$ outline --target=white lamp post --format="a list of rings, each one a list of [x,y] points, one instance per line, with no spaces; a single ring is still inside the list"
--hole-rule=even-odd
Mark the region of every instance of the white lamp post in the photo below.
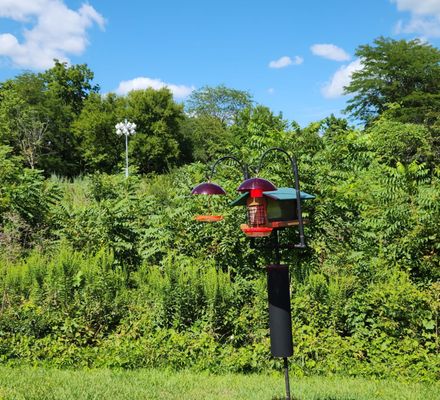
[[[120,136],[125,134],[126,155],[126,164],[125,173],[126,179],[128,176],[128,136],[136,133],[135,128],[136,130],[136,124],[130,122],[125,119],[124,122],[121,122],[115,125],[116,130],[116,134]]]

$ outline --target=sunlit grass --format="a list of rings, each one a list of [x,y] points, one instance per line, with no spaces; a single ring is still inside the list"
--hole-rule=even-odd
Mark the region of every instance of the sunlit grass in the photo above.
[[[58,370],[38,368],[16,368],[0,367],[0,400],[61,399],[65,400],[76,399],[105,399],[114,400],[127,399],[134,400],[147,399],[224,400],[228,399],[277,400],[284,399],[284,382],[282,374],[264,375],[212,375],[203,373],[185,372],[176,373],[156,370],[118,371],[102,369],[96,370]],[[440,400],[440,384],[403,383],[390,381],[375,381],[363,379],[334,377],[310,377],[298,379],[291,377],[292,398],[304,400],[374,400],[382,399],[397,400]]]

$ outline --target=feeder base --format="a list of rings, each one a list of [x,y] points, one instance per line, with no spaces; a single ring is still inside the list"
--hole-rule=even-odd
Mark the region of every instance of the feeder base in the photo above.
[[[265,226],[257,227],[250,227],[250,226],[246,224],[241,224],[240,228],[246,236],[251,237],[265,237],[270,236],[271,232],[272,232],[273,228]]]
[[[201,222],[215,222],[223,220],[223,216],[219,215],[199,215],[194,217],[195,220]]]

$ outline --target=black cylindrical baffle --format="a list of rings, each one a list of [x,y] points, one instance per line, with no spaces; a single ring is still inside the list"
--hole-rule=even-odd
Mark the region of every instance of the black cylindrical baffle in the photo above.
[[[289,357],[293,355],[292,332],[291,313],[289,283],[289,271],[287,265],[277,264],[267,266],[268,287],[269,309],[269,319],[271,348],[271,352],[274,357]]]

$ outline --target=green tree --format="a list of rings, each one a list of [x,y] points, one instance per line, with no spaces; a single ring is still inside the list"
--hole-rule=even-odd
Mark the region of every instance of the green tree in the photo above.
[[[40,75],[45,83],[45,101],[46,115],[48,119],[48,130],[46,134],[46,142],[40,166],[48,173],[55,173],[66,176],[73,176],[81,172],[81,159],[76,138],[72,130],[72,124],[80,113],[84,102],[91,93],[98,93],[99,86],[92,84],[94,73],[84,64],[68,66],[55,59],[55,66]]]
[[[156,172],[162,172],[175,165],[179,164],[185,157],[183,151],[185,142],[180,130],[180,123],[184,117],[183,107],[175,102],[169,89],[165,88],[158,90],[150,89],[132,91],[127,95],[125,108],[120,111],[120,120],[126,118],[137,125],[136,134],[131,139],[129,145],[130,158],[138,168],[141,173]]]
[[[85,64],[68,66],[55,60],[55,66],[42,74],[24,73],[13,79],[7,80],[0,85],[0,141],[13,147],[16,154],[23,154],[29,166],[37,166],[48,174],[53,173],[68,176],[77,175],[80,171],[80,159],[76,139],[72,132],[71,125],[81,110],[83,103],[89,94],[97,91],[98,87],[92,85],[93,73]]]
[[[421,123],[440,110],[440,50],[417,39],[409,41],[403,40],[396,40],[380,37],[374,41],[374,45],[362,45],[357,49],[356,54],[362,61],[362,69],[353,73],[351,82],[345,89],[345,94],[354,95],[348,102],[347,113],[368,123],[389,108],[390,104],[397,103],[402,109],[395,109],[395,116],[405,122]]]
[[[225,150],[232,143],[232,135],[230,130],[217,118],[210,115],[199,115],[201,116],[187,117],[183,120],[181,125],[182,133],[186,141],[190,155],[189,161],[197,161],[206,162],[213,159],[217,155]]]
[[[377,159],[389,165],[395,165],[399,162],[403,164],[407,165],[415,161],[422,162],[426,162],[431,160],[433,156],[432,151],[432,138],[430,132],[425,126],[390,120],[386,118],[379,118],[365,133],[365,141]]]
[[[187,112],[191,115],[197,116],[208,115],[219,119],[224,125],[231,125],[236,119],[240,111],[252,105],[252,97],[248,92],[229,88],[223,85],[220,85],[215,87],[205,86],[193,92],[190,96],[186,104]]]
[[[75,114],[78,115],[82,109],[83,103],[90,93],[99,93],[99,85],[92,84],[94,73],[90,70],[86,64],[79,64],[68,66],[66,62],[61,62],[55,58],[55,66],[46,71],[41,75],[45,82],[49,92],[53,92],[54,96],[70,107]]]
[[[41,76],[33,73],[24,73],[14,78],[0,83],[0,141],[11,146],[19,153],[20,125],[25,115],[32,114],[37,119],[42,122],[44,121],[46,110],[44,105],[45,101],[45,83]]]
[[[141,173],[160,172],[191,159],[190,149],[185,138],[181,132],[181,123],[184,119],[183,108],[174,101],[172,95],[168,89],[155,90],[151,89],[131,91],[127,96],[122,97],[111,93],[104,97],[92,92],[85,102],[81,113],[78,118],[73,124],[73,130],[79,147],[84,168],[88,172],[98,171],[111,173],[117,171],[118,165],[124,158],[124,141],[116,135],[115,126],[118,122],[128,119],[136,124],[136,134],[130,138],[129,147],[130,159]]]
[[[92,172],[97,171],[110,173],[115,172],[119,162],[121,161],[121,155],[124,149],[123,142],[115,133],[115,124],[119,122],[119,116],[125,108],[125,99],[114,94],[109,94],[104,97],[92,92],[84,102],[84,106],[79,116],[73,123],[73,131],[78,142],[82,160],[84,164],[83,167],[86,172]]]
[[[251,164],[255,166],[263,151],[271,147],[282,147],[287,149],[291,148],[293,134],[289,129],[289,125],[287,121],[283,119],[282,114],[276,115],[267,107],[259,105],[252,108],[247,108],[243,110],[238,114],[236,122],[230,129],[233,137],[233,146],[238,153]]]

